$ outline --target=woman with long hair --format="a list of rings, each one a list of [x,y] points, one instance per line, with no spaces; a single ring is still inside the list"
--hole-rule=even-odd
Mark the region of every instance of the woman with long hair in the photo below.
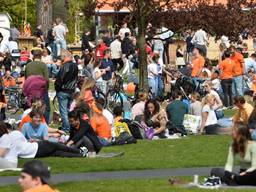
[[[158,102],[157,101],[153,99],[149,99],[145,104],[145,108],[143,118],[143,124],[147,127],[152,127],[153,129],[153,130],[150,134],[149,132],[148,138],[151,139],[155,136],[157,136],[161,138],[166,138],[165,136],[165,132],[167,120],[166,112],[164,110],[160,110],[160,106]]]
[[[256,186],[256,143],[251,140],[251,135],[249,129],[245,124],[241,123],[237,123],[233,126],[232,131],[232,136],[233,142],[229,149],[228,159],[226,164],[225,169],[216,168],[211,170],[211,175],[217,176],[221,178],[222,182],[226,183],[228,185],[252,185]],[[240,174],[232,172],[233,170],[235,160],[238,160],[240,163]]]

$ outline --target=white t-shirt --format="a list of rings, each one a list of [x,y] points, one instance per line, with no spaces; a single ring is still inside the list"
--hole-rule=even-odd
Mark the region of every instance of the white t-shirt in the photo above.
[[[101,73],[101,69],[100,71],[99,67],[96,67],[93,71],[93,76],[92,74],[93,78],[93,80],[94,78],[96,82],[103,82],[103,81],[102,77],[101,77],[97,79],[96,78],[96,73]]]
[[[204,105],[203,110],[202,108],[202,113],[207,112],[208,114],[208,115],[205,125],[206,126],[217,124],[217,118],[214,110],[209,107],[211,106],[207,105]]]
[[[8,134],[10,138],[12,143],[13,143],[13,148],[14,146],[17,155],[22,158],[34,158],[38,150],[38,143],[36,142],[31,143],[27,141],[23,134],[19,131],[13,131]]]
[[[125,35],[125,33],[130,33],[131,35],[131,32],[129,28],[127,27],[125,28],[121,28],[119,31],[119,37],[120,35],[121,39],[124,39]]]
[[[106,118],[111,126],[114,125],[114,118],[111,112],[106,109],[103,109],[103,114]]]
[[[45,63],[46,64],[52,64],[53,63],[52,56],[50,55],[46,55],[48,56],[43,56],[41,57],[41,61]]]
[[[112,59],[118,59],[122,57],[121,42],[117,39],[113,41],[110,45],[111,55]]]
[[[18,163],[18,155],[16,150],[14,144],[8,134],[5,134],[0,137],[0,148],[8,149],[7,150],[7,152],[3,158],[4,159],[10,162],[14,163]]]
[[[197,31],[194,36],[192,40],[192,43],[195,44],[202,45],[206,45],[207,39],[206,32],[203,30],[201,29]]]
[[[26,116],[32,111],[32,108],[27,108],[29,109],[26,109],[23,113],[21,117],[21,120]]]
[[[211,81],[213,85],[213,87],[212,85],[213,89],[218,90],[216,91],[220,90],[221,86],[220,79],[215,79]]]
[[[152,63],[150,64],[149,64],[147,68],[148,72],[148,78],[152,78],[151,79],[156,77],[158,74],[158,67],[156,63]]]
[[[66,28],[62,25],[60,24],[56,26],[53,28],[53,30],[55,34],[55,39],[58,40],[65,40],[66,30]]]

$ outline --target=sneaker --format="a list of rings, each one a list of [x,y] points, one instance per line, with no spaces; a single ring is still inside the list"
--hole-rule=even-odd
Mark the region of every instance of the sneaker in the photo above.
[[[80,155],[81,153],[83,157],[87,157],[88,151],[88,149],[87,148],[83,146],[84,147],[80,147]]]
[[[88,158],[95,158],[97,156],[96,152],[88,152],[87,155]]]
[[[211,176],[213,177],[205,178],[205,181],[203,185],[206,186],[220,186],[221,185],[221,181],[219,177]]]

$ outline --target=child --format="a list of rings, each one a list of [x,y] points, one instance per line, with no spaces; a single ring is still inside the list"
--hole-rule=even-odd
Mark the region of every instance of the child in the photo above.
[[[119,134],[126,132],[130,137],[131,135],[131,133],[128,126],[126,122],[122,121],[124,120],[123,117],[123,111],[121,106],[115,106],[113,110],[114,118],[115,116],[114,122],[114,126],[112,130],[111,129],[112,134],[112,138],[117,138],[121,135]]]
[[[104,52],[104,57],[99,68],[105,70],[105,73],[101,76],[103,80],[103,90],[102,90],[104,94],[106,94],[108,89],[108,87],[112,78],[112,77],[114,70],[114,66],[111,59],[111,51],[110,49],[106,49]]]
[[[199,116],[201,116],[202,110],[202,104],[200,100],[199,99],[200,95],[197,93],[195,92],[191,94],[191,101],[189,113],[192,115]]]

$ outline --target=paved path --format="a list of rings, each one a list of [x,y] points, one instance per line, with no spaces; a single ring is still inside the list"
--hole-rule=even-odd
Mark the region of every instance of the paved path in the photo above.
[[[166,178],[176,176],[192,176],[196,174],[199,175],[209,175],[211,168],[209,167],[204,167],[200,168],[188,168],[166,169],[144,170],[125,171],[103,172],[99,172],[77,173],[73,173],[57,174],[52,176],[52,183],[70,182],[73,181],[88,181],[107,180],[111,180],[111,179],[115,180],[120,179],[120,180],[125,179],[140,179],[161,178]],[[16,184],[18,179],[18,176],[8,176],[4,177],[0,177],[0,186],[3,185],[7,185]]]

